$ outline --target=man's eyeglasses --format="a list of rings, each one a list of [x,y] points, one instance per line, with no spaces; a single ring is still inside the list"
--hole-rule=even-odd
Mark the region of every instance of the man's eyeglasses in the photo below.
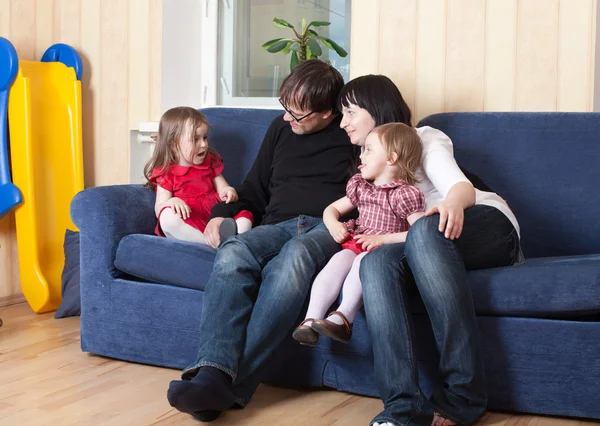
[[[303,120],[314,113],[316,112],[314,111],[313,111],[301,117],[296,117],[286,106],[281,98],[280,97],[279,101],[282,106],[287,113],[297,122],[299,122],[302,120]]]

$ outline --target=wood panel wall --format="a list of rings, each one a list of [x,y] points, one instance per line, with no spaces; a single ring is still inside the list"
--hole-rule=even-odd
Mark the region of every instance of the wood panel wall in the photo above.
[[[591,111],[593,107],[596,9],[596,0],[354,0],[352,14],[351,77],[372,73],[386,74],[397,84],[413,111],[414,121],[433,113],[447,111]]]
[[[159,120],[161,111],[162,0],[0,0],[0,36],[10,39],[22,60],[39,60],[46,49],[57,42],[69,44],[81,54],[84,67],[82,82],[83,116],[83,143],[86,186],[129,183],[129,130],[137,128],[138,122]],[[0,298],[20,294],[14,215],[10,214],[0,220]]]

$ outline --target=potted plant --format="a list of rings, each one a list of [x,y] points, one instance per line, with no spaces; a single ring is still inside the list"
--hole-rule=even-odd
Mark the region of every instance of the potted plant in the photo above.
[[[274,25],[279,28],[290,28],[293,32],[296,38],[279,38],[268,41],[261,46],[270,53],[281,53],[286,55],[291,52],[290,71],[301,61],[308,59],[318,58],[323,52],[319,42],[329,49],[334,51],[341,57],[346,57],[347,53],[344,49],[331,39],[322,36],[310,27],[320,27],[329,26],[331,22],[321,21],[313,21],[307,24],[304,18],[302,20],[302,28],[299,34],[294,26],[282,19],[278,18],[273,18]]]

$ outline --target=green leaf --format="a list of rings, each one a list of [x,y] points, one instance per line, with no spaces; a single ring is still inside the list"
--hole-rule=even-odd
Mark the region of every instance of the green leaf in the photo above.
[[[313,21],[309,23],[309,27],[311,26],[318,27],[325,26],[329,26],[330,24],[330,22],[322,21]]]
[[[274,44],[284,39],[282,38],[278,38],[276,39],[275,39],[265,42],[262,46],[263,49],[267,49],[268,48]]]
[[[319,37],[319,34],[315,31],[311,29],[308,29],[308,33],[312,35],[312,36]]]
[[[305,19],[303,17],[301,22],[302,28],[302,34],[304,34],[306,30],[307,26],[307,23]]]
[[[271,47],[280,42],[284,41],[288,44],[283,48],[282,53],[286,54],[289,53],[289,49],[294,42],[295,41],[294,39],[286,38],[281,38],[277,39],[274,39],[267,42],[262,45],[262,48],[268,51]],[[274,53],[276,52],[272,52],[270,53]]]
[[[332,44],[327,39],[323,37],[319,37],[319,39],[325,46],[331,50],[335,50]]]
[[[326,46],[330,49],[335,50],[337,54],[341,57],[346,57],[348,53],[340,46],[335,42],[332,40],[328,38],[322,37],[318,38],[322,41],[325,46]]]
[[[311,50],[309,45],[307,43],[306,48],[306,59],[310,59],[312,55],[313,56],[314,55]]]
[[[273,21],[274,25],[279,28],[287,28],[294,29],[294,26],[290,24],[286,21],[282,19],[278,18],[274,18]]]
[[[317,57],[321,55],[322,53],[321,47],[319,45],[315,38],[311,37],[309,37],[308,42],[308,44],[312,53]]]
[[[300,50],[300,42],[299,44],[296,40],[295,42],[293,42],[290,49],[297,52]]]
[[[290,67],[290,71],[292,71],[298,64],[300,62],[297,54],[294,50],[291,55]]]
[[[267,48],[267,51],[271,53],[276,53],[286,48],[289,42],[289,41],[284,39],[280,41],[279,41]]]
[[[293,43],[292,41],[289,41],[285,48],[279,52],[285,55],[286,55],[290,52],[291,48],[291,47]]]

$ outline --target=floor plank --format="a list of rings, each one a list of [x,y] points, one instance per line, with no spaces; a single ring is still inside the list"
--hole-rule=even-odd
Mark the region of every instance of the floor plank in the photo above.
[[[5,323],[0,329],[0,425],[78,425],[153,425],[160,426],[201,424],[187,415],[180,413],[169,406],[165,395],[169,381],[179,377],[179,371],[109,359],[81,352],[79,336],[79,317],[54,320],[52,313],[39,315],[32,312],[25,303],[0,308],[0,317]],[[247,409],[228,412],[212,424],[216,426],[233,425],[251,426],[266,425],[291,426],[343,426],[366,425],[383,408],[380,400],[329,390],[298,390],[262,384]],[[476,424],[486,426],[583,426],[600,425],[596,422],[527,415],[487,412]]]

